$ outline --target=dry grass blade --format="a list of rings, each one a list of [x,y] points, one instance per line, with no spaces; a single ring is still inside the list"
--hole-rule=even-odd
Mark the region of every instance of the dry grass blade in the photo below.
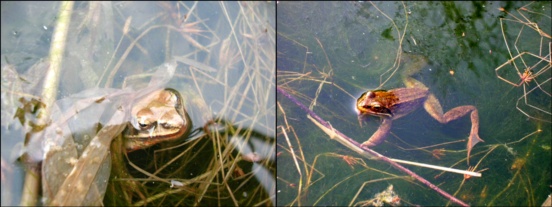
[[[397,32],[398,37],[399,41],[395,60],[393,66],[386,71],[380,75],[380,84],[377,88],[382,88],[395,74],[398,70],[401,64],[402,47],[405,34],[408,27],[408,15],[405,15],[405,20],[406,20],[403,31],[402,36],[398,27],[395,23],[392,18],[389,17],[386,13],[382,11],[372,2],[370,2],[377,10],[389,20],[392,22],[393,26]],[[385,81],[382,81],[383,76],[391,71],[391,73],[389,76]],[[402,5],[403,3],[404,14],[407,14],[406,7],[403,1]]]

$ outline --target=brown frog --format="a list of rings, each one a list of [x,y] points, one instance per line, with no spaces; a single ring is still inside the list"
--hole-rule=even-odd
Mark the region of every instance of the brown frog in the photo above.
[[[425,58],[417,56],[408,56],[406,57],[415,61],[408,64],[412,67],[406,69],[403,78],[406,88],[400,88],[389,90],[378,90],[368,91],[364,93],[357,99],[356,106],[359,118],[364,118],[368,116],[377,116],[383,118],[382,123],[374,134],[366,141],[361,144],[370,148],[379,144],[385,139],[389,132],[393,121],[408,114],[423,104],[425,110],[436,120],[444,124],[464,116],[469,113],[471,119],[472,125],[467,145],[468,157],[469,158],[471,150],[476,143],[483,141],[478,134],[479,124],[479,120],[477,108],[472,105],[466,105],[453,108],[444,114],[441,105],[437,99],[428,89],[424,84],[409,76],[427,64]]]
[[[50,152],[43,166],[44,179],[43,190],[46,197],[52,199],[50,205],[100,205],[105,191],[105,181],[109,176],[108,148],[113,139],[122,140],[125,149],[112,149],[113,157],[119,159],[113,163],[120,169],[123,158],[122,153],[149,147],[160,142],[176,139],[189,132],[192,127],[191,121],[184,107],[181,95],[176,90],[167,88],[154,91],[137,100],[130,109],[130,123],[117,126],[105,125],[91,142],[78,159],[75,150],[58,150]],[[66,163],[67,166],[61,166],[59,161],[72,160],[73,164]],[[122,116],[123,111],[117,110],[112,119]],[[123,134],[124,140],[118,135],[126,125],[126,130]],[[65,145],[69,149],[75,145],[70,138],[71,143]],[[102,103],[105,100],[97,100]]]
[[[148,95],[136,103],[131,110],[132,117],[125,134],[125,146],[127,151],[132,151],[145,148],[164,141],[174,140],[180,137],[191,129],[191,121],[183,105],[181,96],[176,90],[167,88],[167,89],[157,91]]]

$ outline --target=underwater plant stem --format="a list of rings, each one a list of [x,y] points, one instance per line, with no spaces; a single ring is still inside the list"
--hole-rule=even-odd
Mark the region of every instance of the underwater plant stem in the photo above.
[[[42,102],[49,106],[55,102],[56,98],[58,89],[60,73],[62,63],[65,49],[67,36],[74,2],[70,1],[66,2],[61,2],[61,4],[58,18],[53,35],[49,53],[49,60],[50,66],[45,74],[45,78],[43,87],[42,98]],[[45,114],[49,116],[49,111],[45,112]]]
[[[45,76],[42,94],[41,93],[42,101],[47,107],[39,111],[38,118],[38,125],[44,125],[49,117],[50,111],[50,107],[54,102],[56,98],[58,89],[61,66],[65,49],[66,41],[74,3],[73,1],[61,2],[60,8],[52,39],[49,55],[49,66]],[[35,206],[38,199],[38,196],[40,181],[39,170],[35,170],[33,165],[30,170],[27,171],[25,178],[21,201],[20,204],[26,206]]]
[[[411,176],[420,182],[424,184],[430,188],[436,191],[443,196],[447,198],[451,201],[462,206],[469,206],[467,204],[444,191],[438,187],[416,174],[408,169],[386,157],[364,146],[361,146],[359,143],[343,134],[329,125],[327,122],[322,119],[315,113],[300,102],[288,93],[278,86],[277,87],[277,92],[285,96],[297,105],[309,115],[315,119],[321,124],[329,129],[333,129],[333,133],[340,136],[350,144],[346,145],[353,145],[363,150],[362,154],[379,159],[385,162]]]

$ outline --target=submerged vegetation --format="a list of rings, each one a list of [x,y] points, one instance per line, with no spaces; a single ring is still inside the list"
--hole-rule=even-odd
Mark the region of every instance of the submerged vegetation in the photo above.
[[[83,156],[58,162],[83,167],[80,176],[94,176],[97,180],[89,187],[97,196],[78,205],[234,205],[238,206],[275,205],[275,137],[274,133],[275,85],[275,2],[149,2],[77,2],[72,8],[68,24],[69,34],[63,45],[53,45],[66,48],[59,75],[58,100],[55,105],[74,113],[63,113],[69,120],[47,116],[46,128],[54,123],[63,128],[63,133],[72,135],[76,144],[69,147],[81,153],[89,148],[97,146],[94,141],[106,131],[115,132],[123,128],[112,128],[107,120],[115,120],[121,113],[130,112],[134,99],[146,95],[155,88],[172,87],[181,94],[184,106],[191,119],[191,132],[176,140],[158,144],[152,147],[125,153],[123,136],[109,135],[111,149],[103,149],[99,152],[108,162],[93,170],[78,163],[87,160],[96,165],[98,160]],[[2,146],[9,146],[5,132],[11,133],[13,142],[23,145],[24,135],[34,119],[36,110],[49,109],[52,105],[45,102],[34,103],[39,99],[42,85],[29,87],[30,83],[41,82],[43,77],[32,76],[34,70],[47,70],[52,68],[50,59],[40,59],[48,55],[35,51],[28,57],[19,57],[27,47],[15,44],[2,45],[2,97],[15,101],[2,103]],[[8,179],[16,175],[5,170],[19,168],[21,163],[6,160],[3,153],[2,164],[2,205],[30,204],[48,204],[50,200],[40,198],[40,186],[31,183],[26,186],[35,189],[33,198],[29,191],[15,193],[16,183],[5,184],[5,175]],[[31,5],[11,4],[2,6],[3,15],[6,8],[27,10],[31,13],[47,13],[47,17],[56,17],[55,12],[44,11]],[[165,63],[171,65],[172,73],[164,75],[150,69]],[[41,159],[41,144],[26,146],[27,152],[37,151],[36,159]],[[74,193],[80,193],[82,187],[89,189],[81,181],[70,184],[78,187]],[[42,130],[34,127],[37,134],[47,131],[56,134],[57,130]],[[9,17],[28,19],[32,17],[17,17],[14,13],[5,14]],[[54,21],[43,28],[56,28]],[[25,40],[24,44],[33,44],[35,40]],[[3,30],[12,28],[2,23]],[[4,71],[10,72],[11,76],[4,76]],[[37,173],[28,167],[28,173]],[[130,118],[119,118],[126,122]],[[53,2],[50,7],[58,8]],[[3,119],[16,116],[13,120]],[[42,143],[39,137],[35,143]],[[16,102],[21,96],[23,101]]]
[[[282,205],[359,205],[458,205],[412,177],[376,159],[367,159],[364,152],[353,151],[337,137],[338,131],[360,143],[374,133],[381,122],[377,117],[360,123],[353,108],[359,95],[368,89],[388,89],[403,87],[399,74],[407,67],[398,61],[405,52],[428,57],[430,64],[414,77],[425,83],[442,103],[444,112],[458,105],[474,104],[479,110],[481,142],[476,145],[470,155],[470,166],[466,166],[466,145],[469,123],[466,118],[442,126],[420,109],[395,122],[387,139],[371,149],[388,157],[481,173],[481,177],[444,172],[417,167],[404,166],[468,205],[540,205],[549,194],[550,172],[550,144],[550,53],[549,39],[550,17],[551,3],[518,3],[494,2],[490,3],[364,2],[345,3],[329,2],[309,2],[302,3],[280,2],[278,10],[278,89],[292,96],[327,122],[330,127],[319,128],[306,118],[307,113],[282,94],[278,94],[277,138],[278,170],[278,203]],[[392,193],[383,193],[392,185]],[[380,195],[392,195],[386,201]]]

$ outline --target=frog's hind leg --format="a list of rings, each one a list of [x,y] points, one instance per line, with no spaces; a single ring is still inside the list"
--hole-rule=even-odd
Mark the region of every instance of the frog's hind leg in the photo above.
[[[424,108],[433,118],[437,120],[441,123],[446,123],[443,117],[444,117],[444,113],[441,105],[437,98],[431,93],[427,94],[427,98],[424,103]],[[429,90],[424,84],[419,81],[415,79],[410,77],[407,77],[403,79],[403,81],[407,88],[421,88]]]
[[[472,125],[470,135],[470,140],[474,138],[477,142],[476,142],[472,144],[475,145],[478,141],[484,141],[480,139],[478,135],[479,123],[478,110],[474,107],[476,106],[468,105],[463,105],[465,106],[460,106],[452,109],[445,113],[441,122],[442,123],[447,123],[453,120],[455,120],[466,115],[466,114],[471,112],[470,116]]]
[[[469,158],[472,148],[478,143],[484,141],[478,136],[479,122],[478,112],[476,107],[471,105],[460,106],[450,110],[444,114],[442,107],[440,103],[436,97],[431,93],[429,93],[425,102],[424,103],[424,108],[433,118],[441,123],[445,124],[451,121],[459,118],[464,116],[470,112],[471,121],[472,125],[469,137],[467,146],[468,156],[467,160],[469,165]],[[417,80],[411,77],[403,77],[403,81],[408,88],[419,88],[428,89],[424,84]]]
[[[476,144],[484,141],[478,136],[479,122],[478,111],[476,107],[471,105],[466,105],[457,107],[450,110],[443,115],[442,108],[436,98],[431,94],[428,98],[424,104],[424,107],[429,114],[441,123],[445,124],[453,120],[455,120],[466,115],[471,112],[470,117],[472,125],[467,145],[468,165],[471,150]]]
[[[404,77],[403,80],[404,83],[407,88],[421,88],[430,90],[425,86],[426,85],[417,80],[411,77]]]
[[[470,134],[467,145],[468,154],[467,155],[467,162],[469,166],[469,159],[471,150],[476,144],[480,142],[485,142],[479,137],[478,133],[479,125],[479,120],[478,113],[477,109],[473,106],[470,106],[474,108],[470,116],[472,124]]]
[[[422,55],[417,55],[405,53],[402,53],[401,57],[403,64],[408,65],[407,67],[405,66],[403,71],[402,72],[403,77],[410,77],[418,73],[424,68],[428,65],[428,58]]]

